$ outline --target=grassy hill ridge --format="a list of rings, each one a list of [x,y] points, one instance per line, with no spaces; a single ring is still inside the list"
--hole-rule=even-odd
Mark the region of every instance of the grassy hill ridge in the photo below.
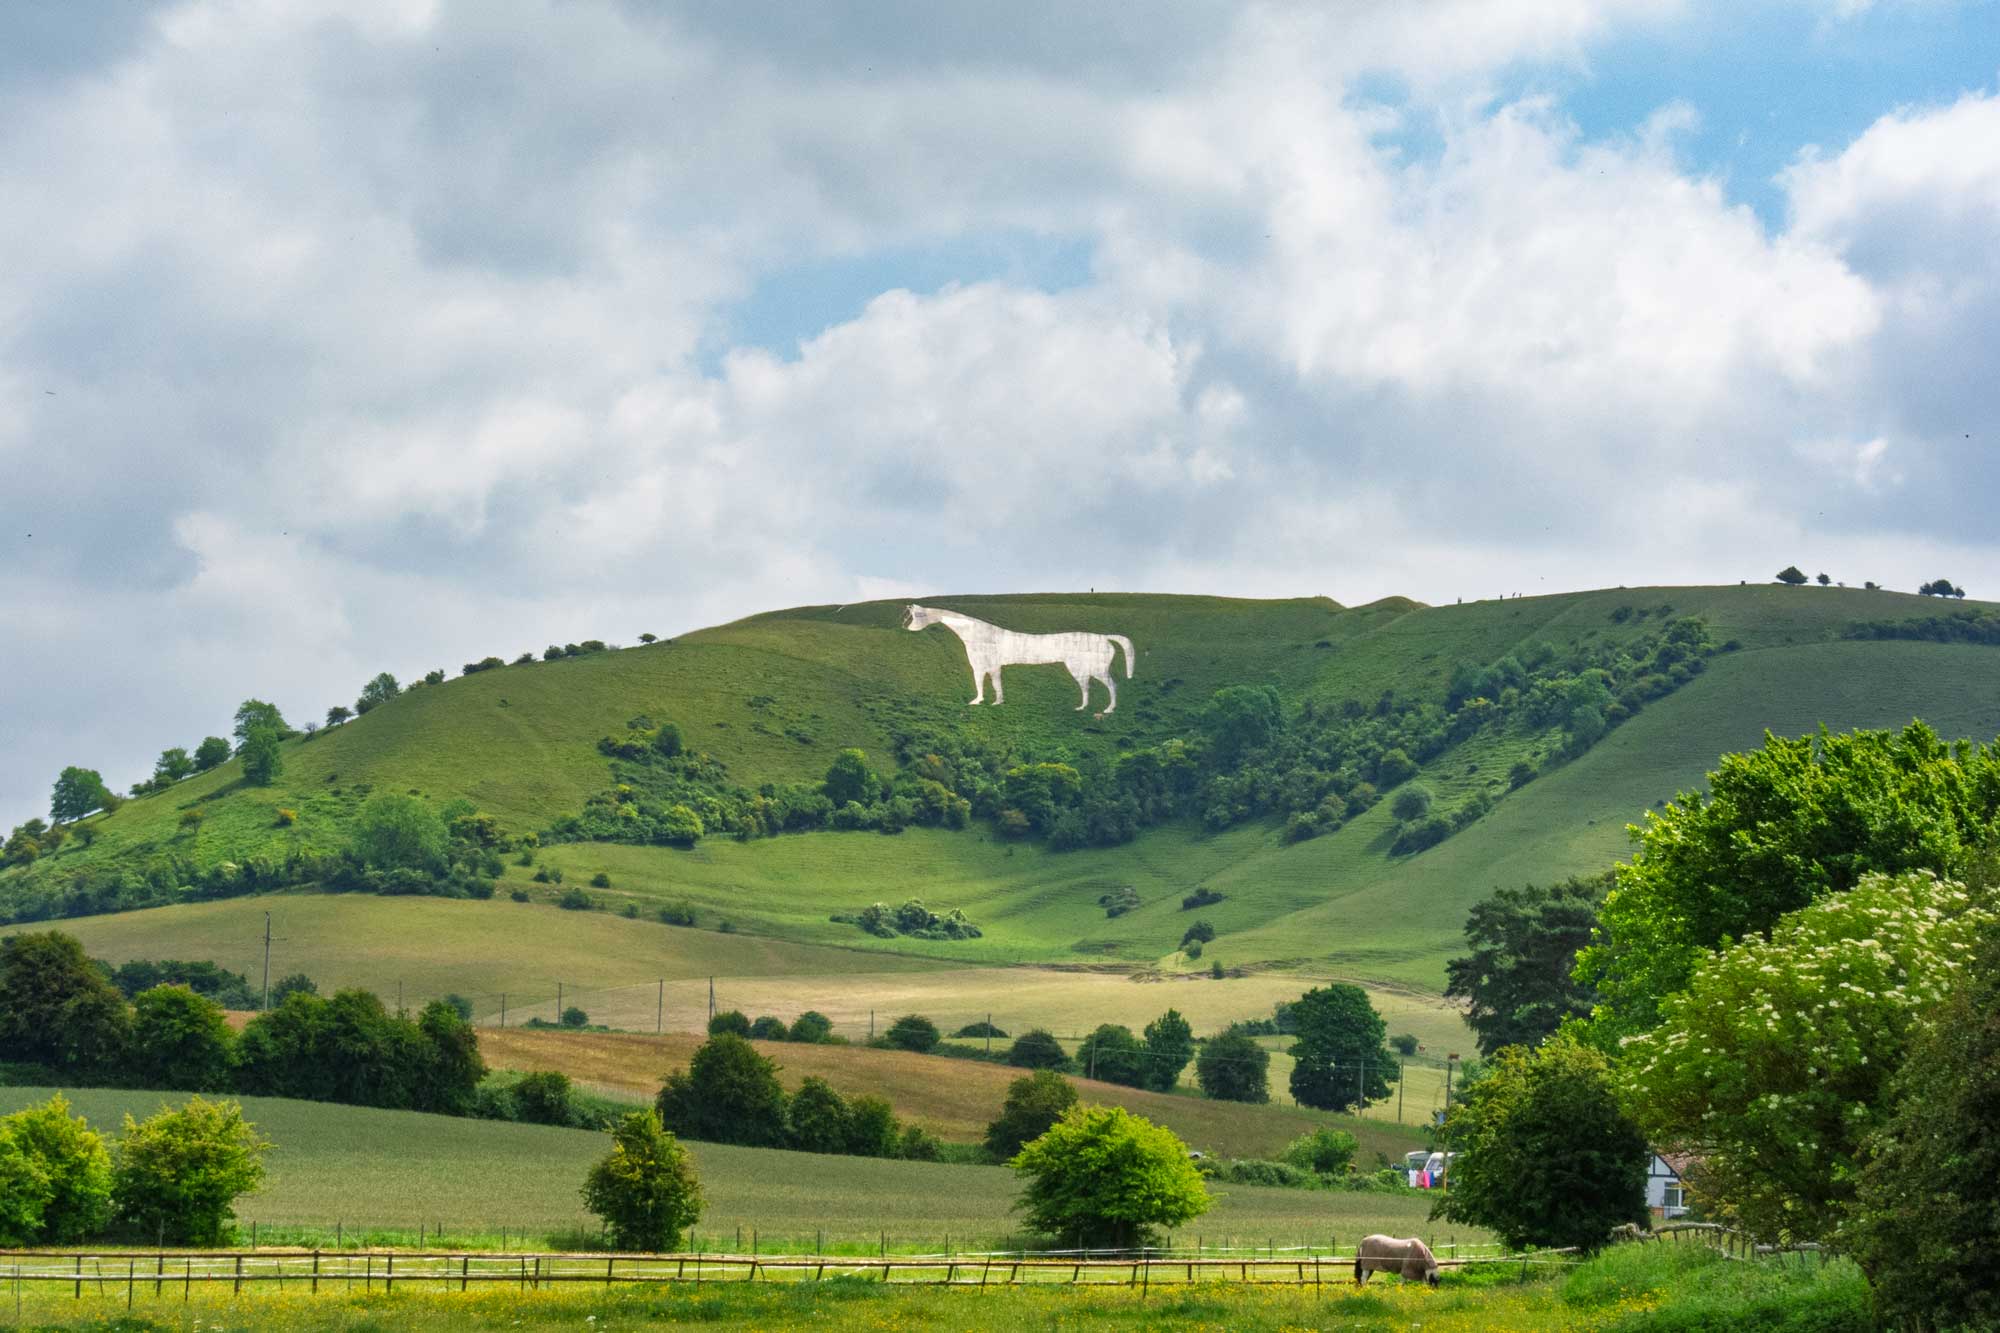
[[[1730,651],[1568,763],[1550,769],[1452,838],[1415,856],[1390,855],[1394,823],[1385,804],[1354,817],[1335,834],[1288,845],[1273,825],[1155,827],[1128,844],[1062,853],[1001,839],[985,824],[964,832],[813,833],[741,842],[707,838],[693,850],[588,843],[545,849],[540,856],[575,882],[603,870],[614,886],[595,895],[605,907],[690,903],[706,922],[806,943],[975,964],[1113,962],[1174,974],[1195,967],[1178,954],[1184,894],[1203,887],[1226,896],[1200,913],[1221,933],[1202,964],[1357,976],[1434,988],[1468,905],[1496,885],[1600,868],[1625,850],[1624,826],[1657,802],[1697,783],[1721,751],[1755,745],[1766,726],[1782,733],[1930,720],[1949,736],[2000,734],[2000,655],[1981,645],[1847,639],[1855,623],[1937,616],[1934,600],[1872,590],[1747,587],[1613,589],[1430,608],[1398,598],[1351,609],[1318,597],[1275,601],[1128,594],[939,596],[921,599],[1024,630],[1095,629],[1129,634],[1139,659],[1112,715],[1077,714],[1070,679],[1057,667],[1009,668],[1004,708],[966,708],[970,679],[959,643],[946,630],[901,631],[901,601],[774,611],[642,648],[497,669],[410,691],[354,722],[285,746],[285,773],[272,788],[244,787],[235,761],[93,820],[97,840],[0,877],[54,881],[94,866],[168,855],[199,861],[340,846],[353,813],[372,791],[413,791],[439,802],[462,795],[518,833],[542,829],[608,783],[611,767],[594,745],[638,713],[672,720],[738,784],[817,780],[839,748],[857,746],[887,768],[896,731],[920,725],[1032,755],[1084,762],[1184,734],[1216,688],[1270,684],[1290,711],[1398,695],[1439,700],[1457,663],[1485,664],[1530,647],[1633,643],[1672,617],[1697,616]],[[985,934],[972,941],[879,940],[828,918],[874,901],[915,896],[964,910]],[[1494,783],[1528,742],[1505,732],[1478,735],[1426,764],[1420,780],[1446,804]],[[1108,917],[1098,899],[1130,889],[1137,909]],[[512,865],[505,886],[548,895]],[[181,827],[182,812],[199,808],[199,828]],[[298,812],[291,827],[278,828],[279,807]]]

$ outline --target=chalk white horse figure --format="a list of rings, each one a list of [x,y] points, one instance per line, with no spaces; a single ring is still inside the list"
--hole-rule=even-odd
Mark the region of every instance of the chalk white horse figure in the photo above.
[[[1101,681],[1111,697],[1104,714],[1115,710],[1117,694],[1112,672],[1116,649],[1123,649],[1126,678],[1132,677],[1135,651],[1130,640],[1123,635],[1080,632],[1037,634],[1014,632],[954,611],[911,604],[906,609],[904,628],[917,632],[940,623],[953,631],[964,643],[975,682],[975,696],[969,703],[976,706],[984,701],[986,682],[990,676],[996,706],[1004,702],[1002,667],[1009,665],[1060,664],[1066,668],[1078,685],[1082,696],[1077,712],[1089,707],[1091,680]]]

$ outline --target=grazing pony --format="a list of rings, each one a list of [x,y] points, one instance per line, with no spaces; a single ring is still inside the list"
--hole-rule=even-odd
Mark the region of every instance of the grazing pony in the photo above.
[[[1079,686],[1082,697],[1077,712],[1089,707],[1091,680],[1101,681],[1111,697],[1103,713],[1115,711],[1117,695],[1112,673],[1116,649],[1123,649],[1126,678],[1131,679],[1135,654],[1131,641],[1123,635],[1086,632],[1035,634],[1014,632],[954,611],[909,604],[902,627],[918,632],[934,624],[943,624],[963,640],[977,689],[970,705],[983,703],[987,679],[991,679],[995,707],[1004,702],[1001,670],[1005,665],[1059,664],[1065,667]]]
[[[1357,1250],[1354,1271],[1357,1284],[1364,1284],[1369,1274],[1375,1272],[1394,1273],[1406,1280],[1421,1279],[1431,1286],[1436,1287],[1439,1281],[1439,1265],[1429,1247],[1419,1238],[1394,1238],[1380,1233],[1364,1237]]]

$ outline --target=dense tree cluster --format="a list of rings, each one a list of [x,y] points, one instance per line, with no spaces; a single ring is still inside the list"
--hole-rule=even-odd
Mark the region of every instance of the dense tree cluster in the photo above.
[[[691,1056],[687,1069],[670,1074],[655,1101],[659,1119],[667,1131],[686,1139],[761,1147],[792,1147],[800,1150],[861,1156],[935,1160],[941,1151],[935,1138],[919,1127],[901,1125],[887,1101],[871,1096],[844,1098],[821,1079],[808,1077],[797,1093],[787,1096],[777,1079],[777,1066],[739,1036],[725,1033],[712,1037]]]
[[[1594,988],[1574,977],[1577,954],[1590,943],[1610,875],[1574,877],[1553,885],[1498,890],[1473,908],[1464,928],[1469,954],[1446,963],[1447,997],[1467,1001],[1466,1021],[1476,1032],[1480,1053],[1488,1058],[1507,1045],[1535,1045],[1555,1033],[1566,1017],[1588,1014],[1596,1000]]]
[[[226,1091],[455,1114],[467,1112],[485,1071],[473,1032],[457,1008],[445,1000],[431,1002],[416,1019],[387,1012],[373,994],[350,989],[325,1000],[307,990],[292,991],[277,1007],[252,1019],[239,1036],[226,1023],[220,1003],[181,984],[156,984],[127,999],[102,966],[86,957],[78,940],[58,932],[13,934],[0,941],[0,1060],[41,1066],[63,1079],[89,1083],[203,1091]],[[143,972],[124,973],[135,984]]]

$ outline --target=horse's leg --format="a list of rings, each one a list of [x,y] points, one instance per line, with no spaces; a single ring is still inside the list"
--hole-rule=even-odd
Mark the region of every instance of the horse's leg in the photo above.
[[[1004,664],[997,662],[992,666],[991,673],[994,695],[992,702],[995,707],[1004,703],[1004,690],[1002,670]]]
[[[1108,664],[1102,675],[1098,677],[1108,690],[1110,700],[1103,712],[1104,715],[1115,711],[1117,699],[1117,692],[1111,669]]]
[[[1071,666],[1070,670],[1073,677],[1080,690],[1081,700],[1075,711],[1083,711],[1088,708],[1091,676],[1086,668]]]
[[[971,667],[975,682],[975,697],[969,702],[968,706],[980,705],[984,700],[986,677],[986,668],[984,663],[975,660],[971,663]]]

